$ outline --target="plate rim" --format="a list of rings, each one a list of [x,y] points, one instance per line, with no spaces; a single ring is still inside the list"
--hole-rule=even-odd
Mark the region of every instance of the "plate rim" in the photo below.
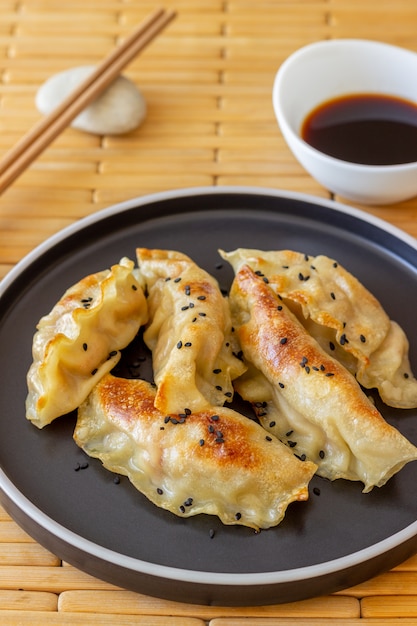
[[[159,578],[180,582],[214,586],[221,585],[228,587],[245,586],[278,585],[322,577],[353,568],[371,560],[380,557],[417,536],[417,520],[396,533],[368,547],[341,557],[322,563],[278,571],[240,573],[214,572],[173,567],[150,562],[123,554],[100,545],[72,531],[50,517],[35,505],[12,483],[0,467],[0,491],[30,519],[56,538],[81,551],[131,571]],[[299,192],[263,187],[218,185],[220,186],[203,186],[163,191],[135,197],[109,206],[79,219],[50,236],[21,259],[0,282],[0,298],[19,276],[37,259],[53,247],[79,231],[106,218],[140,206],[185,197],[207,195],[251,195],[273,197],[304,202],[324,207],[356,218],[388,233],[417,251],[417,240],[406,232],[384,220],[363,210],[337,201]]]

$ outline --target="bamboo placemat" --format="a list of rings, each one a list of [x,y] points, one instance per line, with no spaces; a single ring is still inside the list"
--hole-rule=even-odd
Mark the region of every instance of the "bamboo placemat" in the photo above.
[[[160,190],[207,185],[252,185],[305,192],[328,198],[330,194],[310,178],[292,157],[277,128],[270,99],[273,80],[280,63],[298,47],[321,39],[339,37],[366,37],[417,49],[417,4],[413,0],[168,0],[162,4],[179,12],[176,20],[125,72],[143,91],[149,108],[146,121],[138,130],[122,137],[98,137],[67,129],[0,199],[0,278],[35,246],[67,224],[116,202]],[[331,596],[285,605],[237,608],[202,607],[160,600],[121,590],[87,575],[60,560],[33,541],[0,508],[0,623],[15,625],[139,624],[159,626],[225,626],[322,625],[326,623],[347,626],[401,626],[417,623],[417,557],[368,582]],[[53,73],[79,65],[97,63],[142,19],[160,5],[152,0],[0,0],[0,151],[5,152],[39,119],[34,104],[36,89]],[[417,237],[417,199],[394,206],[365,208]]]

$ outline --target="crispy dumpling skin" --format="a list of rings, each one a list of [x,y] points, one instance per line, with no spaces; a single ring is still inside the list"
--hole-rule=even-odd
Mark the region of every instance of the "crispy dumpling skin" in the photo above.
[[[290,446],[297,455],[304,455],[318,465],[318,474],[331,480],[341,478],[364,482],[364,493],[376,486],[381,486],[408,462],[417,459],[417,448],[385,421],[377,409],[364,393],[355,379],[340,363],[325,352],[268,285],[247,266],[243,266],[236,274],[230,293],[233,320],[243,352],[250,365],[248,370],[234,385],[243,398],[253,403],[259,419],[264,427]]]
[[[112,369],[120,358],[120,350],[131,342],[140,328],[147,320],[147,305],[143,289],[136,278],[133,261],[124,258],[110,269],[87,276],[68,289],[50,312],[39,321],[32,345],[33,361],[27,374],[28,394],[26,401],[26,417],[41,429],[56,418],[77,408],[101,377]]]
[[[74,436],[76,442],[89,456],[98,458],[108,470],[127,476],[135,487],[153,503],[181,517],[188,517],[202,513],[217,515],[224,524],[240,524],[256,529],[277,525],[283,519],[287,507],[292,501],[308,499],[308,484],[317,467],[312,463],[299,461],[288,448],[273,436],[268,438],[260,425],[226,407],[216,407],[189,414],[167,416],[154,407],[155,391],[154,385],[139,379],[124,379],[108,374],[98,383],[84,403],[80,406]]]
[[[232,380],[242,374],[245,368],[241,360],[235,356],[235,349],[228,301],[222,294],[216,280],[186,255],[177,251],[155,250],[140,248],[137,252],[138,263],[148,294],[149,323],[144,333],[144,341],[152,353],[154,379],[158,389],[155,401],[157,408],[165,412],[182,413],[186,407],[194,411],[231,401],[233,396]]]
[[[413,408],[417,406],[417,382],[411,370],[409,359],[409,345],[406,335],[398,324],[390,319],[376,298],[351,274],[335,260],[323,255],[314,257],[290,250],[266,251],[247,249],[237,249],[231,252],[221,252],[222,257],[230,263],[236,272],[243,265],[247,264],[255,271],[265,276],[274,290],[284,298],[287,304],[326,351],[337,359],[355,375],[360,384],[369,389],[376,388],[381,398],[387,405],[399,408]]]

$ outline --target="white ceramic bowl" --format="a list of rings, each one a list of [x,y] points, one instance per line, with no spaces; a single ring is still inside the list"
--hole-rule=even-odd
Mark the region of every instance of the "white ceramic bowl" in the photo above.
[[[303,47],[288,58],[278,70],[273,87],[273,105],[280,129],[294,155],[308,172],[327,189],[346,198],[362,204],[389,204],[405,200],[417,195],[417,162],[385,166],[376,166],[357,164],[331,157],[313,148],[300,137],[300,129],[305,118],[316,106],[333,98],[354,93],[373,93],[397,96],[417,103],[417,54],[408,50],[379,42],[352,39],[322,41]]]

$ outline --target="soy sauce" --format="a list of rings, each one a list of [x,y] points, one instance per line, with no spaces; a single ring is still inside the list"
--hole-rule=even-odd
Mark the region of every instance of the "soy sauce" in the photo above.
[[[314,148],[333,157],[355,163],[370,165],[390,165],[407,163],[417,161],[417,105],[407,100],[386,95],[370,94],[353,94],[324,102],[312,111],[303,122],[301,130],[301,137]]]

